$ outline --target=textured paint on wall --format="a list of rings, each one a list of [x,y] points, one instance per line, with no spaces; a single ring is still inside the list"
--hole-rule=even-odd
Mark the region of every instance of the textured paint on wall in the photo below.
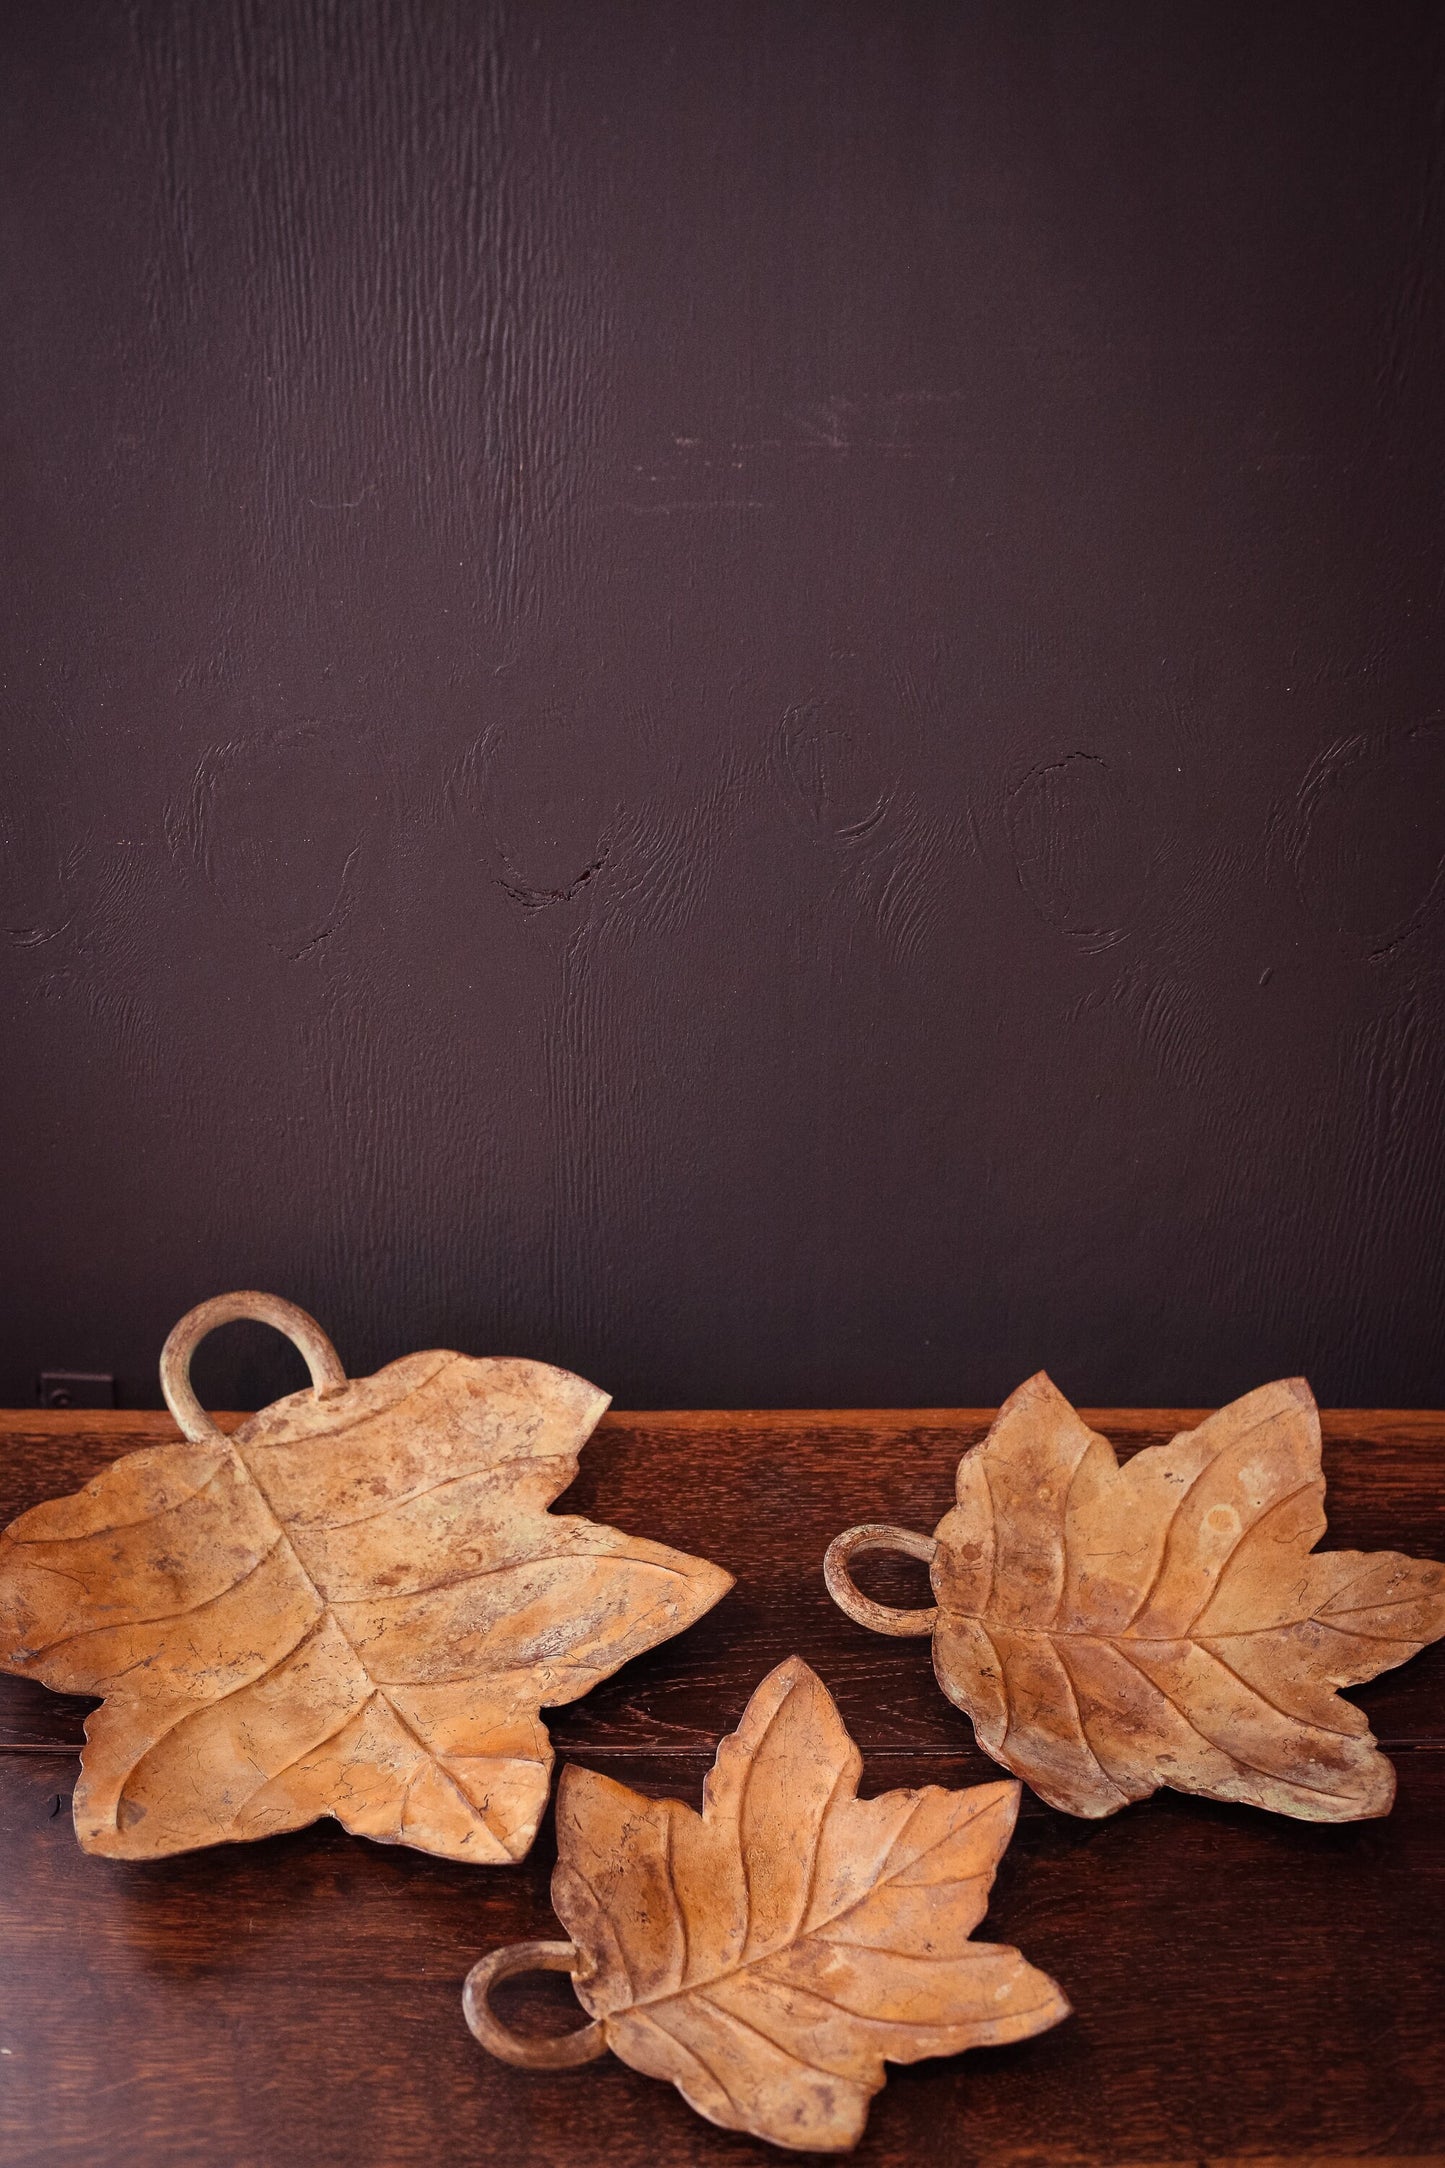
[[[403,0],[12,0],[0,20],[0,449],[5,479],[0,602],[1,1399],[26,1402],[40,1367],[110,1368],[144,1402],[164,1330],[196,1298],[233,1285],[271,1286],[316,1310],[356,1371],[426,1343],[554,1358],[643,1403],[991,1402],[1042,1363],[1076,1401],[1213,1402],[1298,1369],[1332,1402],[1445,1402],[1445,542],[1445,25],[1432,7],[948,3]],[[283,1354],[239,1330],[208,1347],[197,1381],[225,1405],[298,1383]]]

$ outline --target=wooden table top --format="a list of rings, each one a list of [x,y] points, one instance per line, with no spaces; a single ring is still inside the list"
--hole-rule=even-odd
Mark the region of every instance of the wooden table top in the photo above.
[[[0,2162],[148,2168],[463,2168],[470,2163],[667,2168],[787,2157],[701,2121],[673,2090],[608,2059],[576,2071],[524,2074],[484,2056],[462,2023],[459,1988],[473,1959],[501,1943],[558,1934],[549,1903],[551,1815],[529,1860],[514,1868],[471,1868],[353,1838],[327,1822],[285,1837],[133,1865],[82,1856],[68,1816],[86,1704],[0,1677]],[[1101,1823],[1066,1818],[1027,1794],[982,1935],[1016,1944],[1064,1985],[1077,2014],[1035,2041],[891,2071],[855,2158],[863,2164],[1294,2161],[1445,2157],[1445,1643],[1354,1693],[1400,1776],[1389,1819],[1327,1828],[1166,1792]],[[951,1502],[954,1461],[987,1427],[986,1410],[609,1414],[563,1505],[724,1563],[738,1587],[695,1627],[548,1719],[558,1755],[696,1806],[716,1744],[771,1666],[796,1651],[822,1675],[864,1755],[864,1793],[930,1781],[955,1787],[998,1775],[933,1680],[927,1640],[883,1640],[854,1627],[828,1601],[820,1567],[830,1536],[865,1518],[930,1530]],[[1327,1544],[1445,1557],[1445,1414],[1326,1412]],[[0,1412],[0,1520],[80,1484],[116,1454],[177,1435],[166,1415]],[[1197,1411],[1083,1411],[1127,1453],[1199,1420]],[[925,1602],[920,1569],[875,1560],[868,1590],[894,1602]],[[504,2010],[558,2016],[571,1991],[557,1978],[513,1990]]]

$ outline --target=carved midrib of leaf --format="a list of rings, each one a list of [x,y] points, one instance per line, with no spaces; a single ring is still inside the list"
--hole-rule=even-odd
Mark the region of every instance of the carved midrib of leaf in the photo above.
[[[845,1920],[892,1880],[888,1865],[912,1820],[922,1808],[926,1794],[920,1796],[893,1839],[882,1868],[867,1890],[837,1911],[806,1926],[811,1905],[821,1850],[824,1825],[833,1809],[840,1787],[856,1782],[859,1771],[845,1767],[840,1774],[818,1823],[813,1845],[804,1900],[800,1908],[798,1925],[789,1933],[723,1971],[695,1981],[687,1981],[662,1993],[636,1999],[628,2006],[629,2012],[651,2009],[695,1995],[707,1996],[708,1991],[758,1968],[779,1955],[794,1949],[823,1934],[825,1930]],[[671,1867],[671,1840],[672,1818],[669,1814],[667,1852],[668,1886],[683,1924],[684,1949],[687,1945],[686,1915],[684,1907],[678,1898]],[[950,1827],[932,1844],[906,1864],[912,1868],[959,1834],[956,1827]],[[997,1866],[996,1855],[988,1866],[971,1875],[957,1877],[952,1886],[960,1886],[969,1882],[991,1883]],[[1007,1801],[1001,1800],[982,1811],[968,1826],[975,1828]],[[895,1956],[926,1958],[928,1953],[901,1951],[888,1953]],[[799,1987],[796,1991],[816,1995],[816,1990]],[[738,1826],[740,1826],[742,1801],[740,1797],[738,1808]],[[992,1947],[978,1944],[981,1955]],[[860,2019],[859,2023],[873,2023],[873,2019]],[[868,1947],[864,1945],[847,1945],[851,1947]]]

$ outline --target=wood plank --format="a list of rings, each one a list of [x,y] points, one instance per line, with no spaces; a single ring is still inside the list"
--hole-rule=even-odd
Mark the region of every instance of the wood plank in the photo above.
[[[475,1870],[350,1838],[333,1826],[140,1866],[87,1859],[75,1846],[68,1811],[81,1704],[6,1679],[0,1697],[12,1749],[0,1761],[0,2160],[214,2168],[409,2168],[410,2163],[728,2164],[776,2157],[751,2141],[711,2130],[671,2092],[613,2061],[546,2078],[507,2069],[477,2050],[460,2018],[459,1985],[473,1957],[501,1942],[550,1932],[551,1818],[532,1857],[514,1870]],[[1325,1829],[1166,1793],[1100,1825],[1070,1821],[1028,1796],[983,1934],[1017,1943],[1067,1987],[1077,2015],[1040,2040],[893,2073],[857,2157],[863,2163],[1179,2162],[1445,2156],[1445,1742],[1438,1647],[1358,1695],[1398,1763],[1401,1794],[1388,1821]],[[821,1551],[839,1527],[868,1516],[929,1528],[949,1502],[953,1460],[988,1420],[985,1411],[609,1416],[566,1504],[718,1558],[739,1574],[738,1589],[698,1626],[549,1721],[559,1750],[646,1791],[696,1800],[715,1745],[770,1665],[797,1648],[832,1686],[866,1757],[865,1792],[921,1782],[962,1784],[996,1775],[930,1677],[927,1643],[882,1641],[848,1624],[821,1589]],[[1445,1419],[1375,1414],[1327,1422],[1332,1543],[1445,1553]],[[83,1481],[116,1452],[172,1435],[165,1417],[0,1417],[0,1518]],[[1128,1448],[1169,1433],[1188,1417],[1149,1410],[1099,1421]],[[515,2006],[560,2023],[567,1987],[556,1980],[511,1988]]]

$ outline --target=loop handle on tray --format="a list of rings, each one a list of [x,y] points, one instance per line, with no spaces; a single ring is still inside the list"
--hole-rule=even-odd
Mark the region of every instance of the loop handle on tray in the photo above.
[[[931,1634],[938,1616],[937,1608],[904,1610],[877,1603],[863,1595],[854,1584],[848,1567],[856,1555],[881,1552],[901,1553],[931,1564],[938,1547],[934,1538],[885,1524],[860,1524],[841,1533],[829,1546],[824,1563],[824,1578],[829,1594],[841,1610],[857,1624],[886,1635],[901,1637]]]
[[[542,1970],[576,1973],[580,1954],[573,1942],[524,1941],[493,1951],[472,1967],[463,1988],[463,2009],[468,2026],[482,2046],[498,2058],[523,2069],[556,2069],[581,2065],[597,2059],[608,2050],[604,2026],[599,2020],[561,2035],[520,2036],[502,2025],[490,2007],[489,1993],[496,1982],[519,1973]]]
[[[160,1381],[166,1403],[184,1436],[194,1443],[212,1442],[226,1436],[201,1406],[190,1383],[190,1363],[197,1345],[216,1327],[241,1318],[271,1325],[292,1341],[306,1361],[317,1400],[328,1399],[345,1390],[348,1382],[338,1355],[321,1327],[308,1313],[284,1299],[258,1291],[241,1291],[218,1296],[198,1305],[179,1320],[167,1338],[160,1358]]]

